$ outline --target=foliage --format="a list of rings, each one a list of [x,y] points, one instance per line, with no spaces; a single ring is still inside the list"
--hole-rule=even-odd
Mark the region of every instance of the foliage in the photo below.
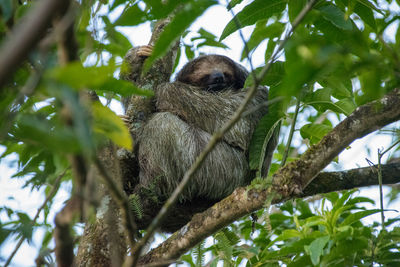
[[[11,157],[16,159],[16,170],[12,179],[23,179],[24,186],[47,194],[52,188],[57,177],[68,169],[70,155],[82,155],[86,161],[91,162],[100,146],[110,140],[121,147],[130,148],[132,140],[127,129],[109,106],[125,96],[132,95],[151,96],[151,92],[115,78],[125,54],[132,45],[122,28],[133,27],[174,14],[172,22],[168,25],[155,46],[153,54],[146,63],[148,68],[157,58],[162,56],[180,36],[184,36],[178,60],[190,59],[203,52],[205,48],[230,48],[224,42],[241,30],[251,32],[241,55],[242,60],[261,51],[266,64],[307,2],[303,0],[243,1],[230,0],[230,7],[236,14],[220,34],[201,27],[195,34],[189,26],[210,7],[227,4],[216,0],[160,1],[147,0],[137,1],[84,1],[75,2],[75,34],[78,44],[80,61],[62,65],[57,56],[57,44],[54,37],[31,49],[30,54],[0,91],[0,144],[4,151],[0,157],[1,163],[5,164]],[[272,134],[274,126],[281,125],[283,134],[289,131],[295,103],[300,100],[300,115],[295,124],[297,142],[286,142],[286,138],[282,138],[275,154],[271,174],[277,169],[286,148],[289,152],[289,160],[293,160],[310,144],[316,143],[340,121],[361,105],[379,98],[399,86],[400,54],[399,1],[355,0],[322,0],[317,2],[291,36],[278,61],[274,62],[270,71],[260,82],[270,90],[270,99],[280,99],[268,107],[271,112],[259,124],[250,147],[250,164],[253,169],[260,169],[266,144]],[[211,245],[203,242],[181,259],[193,266],[201,266],[211,256],[210,267],[222,260],[226,266],[236,266],[244,262],[248,266],[370,266],[376,264],[397,266],[399,259],[400,230],[397,217],[387,222],[387,230],[381,232],[379,224],[369,225],[362,219],[379,211],[365,209],[362,204],[369,203],[370,199],[355,196],[355,191],[326,194],[319,202],[319,209],[312,210],[311,203],[300,199],[275,206],[273,212],[264,209],[257,212],[258,221],[245,218],[214,234]],[[41,251],[45,252],[52,247],[50,239],[53,228],[49,216],[53,201],[52,197],[45,205],[44,216],[35,222],[26,212],[6,206],[0,207],[0,247],[13,241],[12,237],[24,237],[31,243],[33,233],[38,229],[45,231]],[[0,42],[5,41],[13,29],[35,5],[34,1],[0,0]],[[89,89],[96,92],[104,104],[88,102],[85,92]],[[68,170],[63,177],[63,185],[71,184],[72,174]],[[255,81],[251,75],[246,84],[250,87]],[[394,139],[398,138],[392,128],[387,127]],[[141,214],[140,205],[135,204],[135,213]],[[398,190],[391,194],[392,200],[398,198]],[[7,259],[9,255],[0,254],[0,261]],[[255,74],[261,72],[261,66],[254,69]]]
[[[310,203],[300,199],[289,201],[281,205],[269,215],[269,230],[264,219],[265,211],[259,211],[260,218],[255,222],[246,220],[237,224],[233,224],[214,235],[215,240],[213,244],[203,250],[205,254],[209,250],[214,256],[210,266],[216,266],[217,262],[222,260],[227,266],[236,266],[245,261],[248,266],[278,266],[283,263],[287,266],[370,266],[373,262],[395,267],[398,262],[399,247],[398,236],[399,227],[395,227],[389,232],[384,231],[379,233],[369,226],[364,225],[362,219],[379,211],[378,209],[368,210],[362,207],[362,203],[372,203],[371,199],[354,195],[357,191],[348,191],[341,194],[335,192],[327,194],[319,201],[319,207],[314,210],[309,207]],[[183,259],[188,262],[190,258],[186,255]]]

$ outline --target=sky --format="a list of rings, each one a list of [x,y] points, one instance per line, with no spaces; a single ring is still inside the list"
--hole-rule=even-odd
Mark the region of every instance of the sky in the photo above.
[[[38,207],[44,202],[44,195],[42,191],[30,191],[30,189],[21,189],[25,179],[11,179],[10,176],[16,172],[16,166],[11,163],[15,160],[15,156],[11,156],[0,162],[0,206],[5,205],[13,209],[27,212],[32,218],[35,214]],[[339,165],[334,163],[329,166],[326,170],[336,170],[340,165],[340,169],[347,169],[368,166],[366,158],[377,164],[377,149],[387,148],[391,143],[391,138],[387,136],[376,136],[376,134],[371,134],[361,139],[357,140],[351,144],[351,146],[340,154],[339,159]],[[195,33],[199,28],[203,28],[219,37],[225,25],[231,20],[232,16],[224,6],[214,6],[205,12],[205,14],[194,23],[191,28]],[[18,267],[32,266],[37,256],[43,234],[40,230],[35,232],[32,244],[25,242],[15,257],[11,266]],[[220,54],[228,56],[234,60],[239,61],[243,45],[243,42],[236,32],[224,40],[224,43],[232,49],[227,50],[218,48],[202,48],[201,51],[207,54]],[[143,45],[147,44],[151,35],[150,24],[146,23],[138,27],[133,28],[129,27],[118,27],[118,30],[126,34],[134,46]],[[60,210],[68,196],[70,189],[70,185],[66,185],[58,193],[49,218],[54,218],[55,213]],[[265,42],[252,55],[252,63],[256,67],[264,64],[264,58]],[[14,248],[16,243],[10,238],[5,246],[0,247],[0,257],[7,257]],[[378,204],[378,187],[370,187],[372,188],[362,189],[360,194],[375,199]],[[118,103],[112,102],[112,109],[117,113],[122,114],[122,109]],[[247,38],[249,37],[253,28],[250,26],[243,29],[243,35]],[[116,18],[122,10],[118,9],[110,15],[111,19]],[[299,144],[300,137],[297,131],[295,135],[294,145]],[[300,120],[296,128],[299,129],[305,122]],[[184,58],[178,67],[178,69],[188,61]],[[379,221],[379,215],[374,216],[369,219]],[[388,32],[387,38],[393,38],[394,34]],[[190,34],[183,41],[188,43],[191,36]],[[243,4],[235,8],[236,12],[242,8]],[[287,133],[283,132],[281,138],[287,138]],[[5,218],[4,214],[0,214],[0,218],[3,222]],[[244,66],[249,67],[248,62],[241,62]],[[4,152],[4,148],[0,146],[0,153]],[[395,204],[388,208],[394,208],[396,204]],[[391,216],[396,216],[393,212]],[[336,119],[335,123],[339,123]]]

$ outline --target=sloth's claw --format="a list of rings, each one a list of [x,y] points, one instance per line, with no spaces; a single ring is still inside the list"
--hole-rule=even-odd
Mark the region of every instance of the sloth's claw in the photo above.
[[[131,123],[130,117],[126,115],[118,115],[127,127],[131,126],[130,125],[130,121]]]
[[[153,46],[149,45],[143,45],[145,46],[141,46],[138,48],[137,55],[140,56],[145,57],[149,57],[151,54],[153,50]]]

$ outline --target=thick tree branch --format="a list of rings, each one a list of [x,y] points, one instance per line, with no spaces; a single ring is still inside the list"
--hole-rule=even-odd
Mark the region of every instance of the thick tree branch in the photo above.
[[[369,186],[378,185],[378,176],[376,167],[365,167],[363,168],[358,168],[345,171],[331,172],[322,172],[307,186],[301,196],[303,197],[308,196],[335,191],[350,189]],[[382,170],[383,184],[394,184],[400,182],[400,163],[392,163],[390,164],[382,165]]]
[[[347,118],[338,125],[317,144],[306,151],[299,160],[290,163],[276,172],[274,176],[274,186],[264,190],[239,188],[231,195],[204,212],[193,217],[192,221],[158,247],[140,259],[139,263],[143,264],[162,259],[176,259],[181,255],[203,239],[225,226],[243,216],[261,208],[270,196],[274,193],[273,203],[278,203],[291,198],[332,190],[337,190],[349,188],[344,182],[340,182],[343,177],[349,177],[355,171],[351,171],[346,175],[332,175],[340,180],[332,183],[327,182],[332,176],[326,177],[321,180],[325,185],[325,189],[314,193],[312,188],[304,193],[300,190],[310,183],[317,174],[335,157],[353,141],[366,135],[388,124],[400,120],[400,92],[395,90],[381,99],[359,107]],[[371,180],[367,178],[365,185],[372,185]],[[352,182],[354,186],[363,186],[356,181]],[[390,183],[400,179],[391,177]],[[367,170],[361,169],[363,176]],[[342,185],[344,188],[334,186]]]
[[[14,72],[22,61],[25,60],[28,54],[36,45],[51,26],[52,24],[52,19],[61,11],[66,9],[71,1],[68,0],[42,0],[34,4],[38,5],[30,11],[26,17],[15,27],[9,38],[5,41],[0,50],[0,89],[3,87],[7,80],[11,78]]]
[[[400,91],[397,89],[378,100],[359,107],[348,117],[340,123],[317,144],[308,149],[298,160],[291,162],[279,170],[274,176],[275,189],[280,193],[282,198],[289,197],[295,194],[300,195],[302,191],[324,167],[325,167],[343,150],[355,140],[364,136],[384,126],[400,119]]]

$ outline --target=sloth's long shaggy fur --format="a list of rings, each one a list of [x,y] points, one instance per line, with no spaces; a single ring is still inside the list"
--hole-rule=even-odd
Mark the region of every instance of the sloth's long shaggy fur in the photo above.
[[[205,147],[213,133],[229,120],[243,100],[247,92],[242,88],[248,72],[241,66],[226,57],[220,56],[206,56],[188,63],[177,76],[177,82],[162,84],[155,89],[157,113],[153,115],[143,128],[138,141],[138,155],[140,170],[140,185],[154,188],[154,192],[161,201],[165,201],[180,182],[184,174],[194,162],[196,158]],[[252,178],[248,163],[248,146],[254,130],[261,117],[268,113],[266,108],[260,108],[249,115],[240,119],[216,146],[199,169],[192,178],[189,185],[180,197],[177,207],[170,217],[162,224],[162,231],[174,231],[185,225],[194,213],[205,209],[211,205],[232,193],[235,188],[249,184]],[[199,84],[199,80],[207,83],[211,79],[206,75],[219,70],[225,76],[231,76],[223,81],[226,87],[221,90],[211,92],[204,89],[208,84]],[[267,100],[267,90],[260,87],[247,109],[252,110]]]

